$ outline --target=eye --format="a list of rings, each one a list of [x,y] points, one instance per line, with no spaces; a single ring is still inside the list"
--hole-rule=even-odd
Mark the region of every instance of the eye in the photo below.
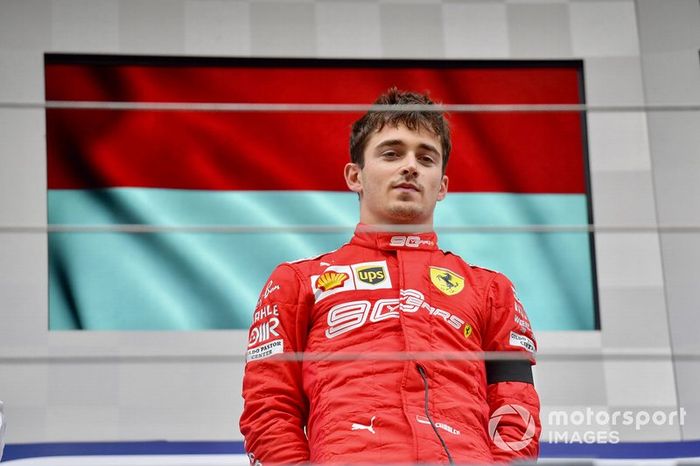
[[[419,159],[422,163],[427,164],[433,164],[435,163],[435,159],[434,156],[428,154],[424,154],[420,156],[419,155]]]
[[[397,158],[399,155],[396,151],[392,150],[387,150],[382,153],[382,156],[386,158]]]

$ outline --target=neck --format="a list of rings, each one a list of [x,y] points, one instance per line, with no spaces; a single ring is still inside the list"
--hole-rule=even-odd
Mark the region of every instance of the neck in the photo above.
[[[404,233],[416,233],[433,232],[433,224],[416,224],[412,223],[408,224],[384,223],[367,223],[361,220],[358,226],[358,230],[369,232],[381,232]]]
[[[420,232],[433,231],[433,218],[432,214],[426,218],[401,219],[393,218],[379,217],[367,212],[360,211],[360,224],[371,227],[376,228],[376,231],[412,232]]]

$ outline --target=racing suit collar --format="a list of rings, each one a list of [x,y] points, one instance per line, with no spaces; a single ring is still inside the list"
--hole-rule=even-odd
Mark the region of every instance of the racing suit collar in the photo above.
[[[350,242],[352,244],[382,250],[434,250],[438,249],[437,240],[437,236],[434,231],[410,233],[406,232],[393,232],[381,231],[371,225],[359,223],[356,228],[354,235]]]

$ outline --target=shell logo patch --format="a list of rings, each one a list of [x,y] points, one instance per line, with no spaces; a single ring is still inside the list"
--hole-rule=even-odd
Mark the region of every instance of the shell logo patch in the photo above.
[[[430,267],[430,277],[433,285],[445,294],[451,296],[457,294],[463,290],[464,286],[464,278],[448,269],[436,267]]]
[[[316,287],[324,292],[337,288],[343,285],[345,281],[349,278],[348,274],[340,272],[335,272],[331,271],[320,275],[316,281]]]

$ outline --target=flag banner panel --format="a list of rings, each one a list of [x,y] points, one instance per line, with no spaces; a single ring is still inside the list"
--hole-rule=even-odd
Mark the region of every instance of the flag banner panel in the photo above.
[[[369,104],[388,87],[430,92],[431,99],[446,104],[584,104],[582,61],[521,61],[357,60],[168,57],[45,54],[46,101],[95,104],[105,108],[47,108],[48,221],[52,225],[258,226],[263,227],[310,226],[350,227],[358,221],[358,197],[347,190],[342,174],[347,161],[350,126],[363,112],[328,109],[324,111],[221,111],[196,109],[196,104]],[[584,112],[527,112],[453,112],[448,115],[454,144],[448,168],[450,194],[438,206],[434,217],[442,248],[459,254],[468,262],[504,272],[513,280],[536,330],[592,330],[598,327],[593,237],[588,232],[440,232],[440,227],[463,226],[586,225],[592,222]],[[199,330],[248,328],[259,292],[272,268],[281,262],[334,250],[349,240],[352,229],[329,232],[271,231],[230,233],[173,231],[148,233],[102,232],[53,232],[49,234],[49,329]],[[109,108],[114,103],[180,103],[178,110]]]

